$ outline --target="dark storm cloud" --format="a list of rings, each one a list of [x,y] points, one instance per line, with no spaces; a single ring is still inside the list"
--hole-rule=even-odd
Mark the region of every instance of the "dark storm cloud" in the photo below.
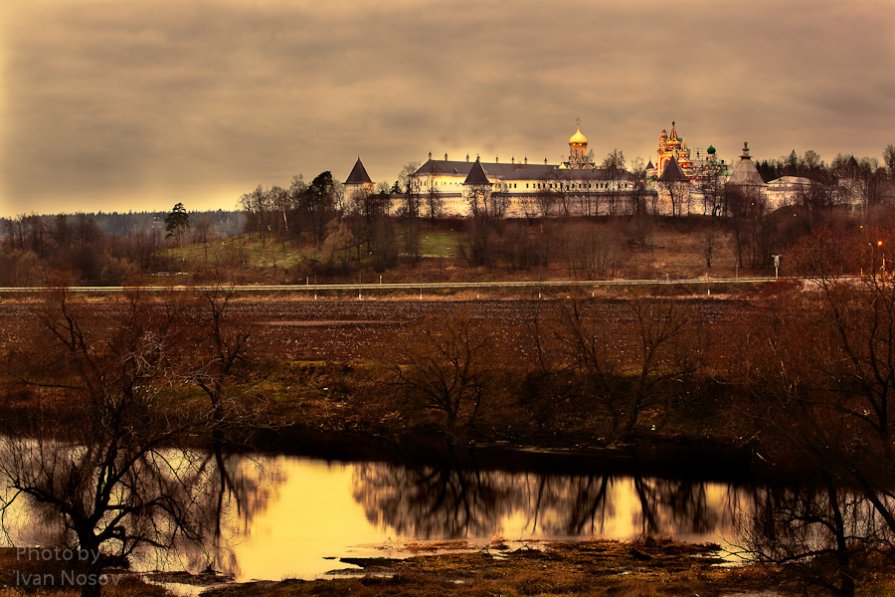
[[[714,144],[730,159],[747,137],[760,156],[775,157],[793,149],[815,149],[828,160],[838,151],[877,155],[895,134],[888,126],[895,107],[895,47],[892,34],[895,8],[891,2],[818,3],[716,2],[547,3],[536,1],[389,2],[382,5],[364,1],[302,2],[123,2],[57,0],[6,7],[3,56],[2,212],[166,207],[176,199],[196,207],[234,205],[240,193],[262,184],[285,184],[297,172],[311,176],[326,168],[343,178],[359,153],[375,180],[393,180],[402,163],[444,153],[559,160],[578,115],[598,157],[618,146],[629,156],[651,157],[658,131],[675,119],[692,145]]]

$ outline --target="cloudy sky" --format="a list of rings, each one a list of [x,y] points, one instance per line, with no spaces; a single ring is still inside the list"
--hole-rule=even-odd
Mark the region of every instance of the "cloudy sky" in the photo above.
[[[180,200],[190,209],[234,208],[240,195],[258,185],[286,185],[295,173],[309,178],[326,169],[343,180],[359,154],[375,181],[393,181],[404,163],[433,155],[464,159],[467,154],[559,161],[578,117],[598,159],[616,147],[628,158],[653,158],[658,134],[673,118],[693,149],[713,143],[725,159],[735,159],[745,138],[759,159],[814,148],[827,162],[839,152],[880,157],[884,145],[895,142],[895,0],[684,1],[506,0],[213,0],[5,0],[0,6],[0,215],[65,211],[166,209]]]

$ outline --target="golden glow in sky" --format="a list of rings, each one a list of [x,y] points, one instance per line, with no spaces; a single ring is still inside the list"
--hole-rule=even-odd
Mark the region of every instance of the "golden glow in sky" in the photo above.
[[[375,3],[366,1],[137,0],[7,0],[0,9],[3,121],[0,125],[0,214],[167,209],[180,200],[190,209],[235,208],[240,195],[260,184],[286,186],[295,174],[311,178],[325,169],[343,180],[359,154],[375,182],[393,182],[403,164],[445,154],[562,160],[578,116],[598,160],[616,148],[629,159],[652,157],[659,131],[674,119],[693,149],[713,143],[722,157],[732,161],[747,138],[757,160],[814,148],[827,163],[839,152],[880,157],[883,146],[895,142],[890,125],[895,108],[895,41],[895,3],[865,0],[843,3],[696,0],[672,5],[658,0],[608,3],[574,0],[559,5],[538,0],[519,0],[511,4],[468,0]]]

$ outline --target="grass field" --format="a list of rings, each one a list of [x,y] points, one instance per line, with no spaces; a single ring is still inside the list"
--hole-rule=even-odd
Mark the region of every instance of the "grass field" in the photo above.
[[[300,245],[293,241],[246,234],[231,238],[165,249],[164,256],[170,259],[169,268],[183,273],[224,272],[233,279],[245,282],[303,283],[307,276],[319,282],[346,282],[383,275],[384,279],[394,282],[419,280],[444,281],[629,278],[658,279],[696,278],[708,274],[715,277],[732,277],[736,274],[772,274],[772,271],[751,272],[744,268],[737,268],[731,232],[713,221],[694,218],[685,220],[656,220],[644,230],[623,219],[559,222],[526,225],[517,223],[503,227],[503,240],[491,239],[504,253],[486,266],[476,266],[465,260],[459,248],[469,240],[465,222],[455,221],[421,223],[420,249],[423,259],[416,262],[400,256],[396,265],[375,272],[373,259],[366,257],[358,263],[327,247],[319,249],[310,244]],[[542,247],[549,262],[531,261],[521,267],[507,256],[523,246]],[[593,271],[585,272],[571,262],[585,250],[594,252],[592,259],[600,262]],[[396,222],[395,239],[403,251],[403,223]],[[788,257],[784,253],[782,275],[790,275]],[[706,252],[711,247],[711,268],[707,263]]]
[[[463,237],[462,233],[456,231],[444,230],[433,230],[423,233],[421,240],[421,253],[426,256],[441,257],[455,257],[457,254],[457,248]]]
[[[262,268],[277,267],[286,268],[294,266],[312,254],[312,249],[308,247],[297,248],[292,242],[282,242],[272,238],[264,239],[247,235],[232,238],[212,241],[206,244],[196,244],[166,249],[166,255],[176,263],[182,263],[189,266],[205,263],[239,266],[253,268]]]

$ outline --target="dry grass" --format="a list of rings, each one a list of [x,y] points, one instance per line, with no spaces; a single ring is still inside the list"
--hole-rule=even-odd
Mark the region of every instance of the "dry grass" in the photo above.
[[[780,589],[766,572],[749,568],[721,569],[716,567],[711,546],[691,546],[666,543],[633,545],[603,541],[593,542],[544,544],[542,549],[522,549],[504,552],[499,558],[489,551],[461,552],[416,557],[384,564],[370,562],[367,571],[380,576],[322,581],[287,581],[279,583],[268,582],[233,586],[211,592],[213,596],[252,597],[264,595],[356,595],[363,597],[398,595],[432,597],[445,595],[468,596],[625,596],[718,595],[746,590],[761,591],[776,591]]]

